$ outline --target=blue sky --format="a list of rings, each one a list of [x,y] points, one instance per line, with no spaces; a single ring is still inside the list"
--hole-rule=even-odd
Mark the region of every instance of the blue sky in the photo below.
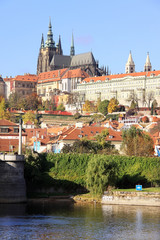
[[[53,36],[55,42],[57,43],[59,34],[61,35],[62,45],[64,55],[70,54],[70,50],[72,31],[74,35],[76,54],[92,51],[96,60],[99,60],[99,66],[108,66],[112,73],[124,73],[125,69],[125,65],[128,57],[130,49],[136,66],[136,71],[142,71],[146,60],[147,52],[149,52],[153,69],[160,70],[160,0],[136,0],[132,1],[124,0],[62,0],[6,0],[0,0],[0,73],[3,77],[20,75],[26,73],[36,73],[37,62],[42,32],[44,36],[45,41],[48,29],[49,17],[51,17]]]

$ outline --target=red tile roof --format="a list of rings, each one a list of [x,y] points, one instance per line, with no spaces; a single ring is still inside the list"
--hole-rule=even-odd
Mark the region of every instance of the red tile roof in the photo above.
[[[7,77],[2,79],[5,81],[11,81],[15,79],[12,77]]]
[[[122,141],[122,132],[118,131],[120,132],[116,131],[112,130],[114,129],[109,128],[109,130],[108,128],[109,134],[106,138],[107,141]]]
[[[40,81],[44,80],[48,80],[50,79],[51,81],[51,78],[53,82],[54,78],[56,82],[57,79],[60,79],[64,73],[69,69],[65,68],[63,69],[55,70],[47,72],[40,73],[38,76],[38,81],[42,82]]]
[[[108,129],[105,127],[99,127],[89,126],[85,126],[81,128],[75,128],[73,129],[67,134],[64,133],[65,136],[61,139],[68,140],[77,140],[83,138],[81,137],[86,137],[88,139],[93,139],[93,137],[97,134],[101,133],[102,131]],[[109,135],[106,138],[107,141],[122,141],[121,132],[118,132],[113,130],[109,128],[108,131],[109,131]]]
[[[37,82],[38,78],[36,75],[32,74],[27,74],[23,75],[17,75],[16,77],[12,78],[13,77],[8,78],[4,78],[4,81],[18,81],[33,82]]]
[[[36,138],[37,136],[37,140],[41,142],[42,145],[46,145],[50,140],[50,138],[47,133],[47,129],[46,128],[44,129],[39,128],[35,129],[25,129],[25,131],[27,135],[27,143],[31,145],[33,144],[33,142]]]
[[[62,79],[69,78],[86,78],[90,76],[84,71],[80,69],[82,68],[77,68],[79,69],[75,69],[67,71],[62,77]]]
[[[0,126],[18,126],[18,124],[16,124],[8,120],[3,119],[1,120],[0,121]]]
[[[17,75],[14,80],[17,81],[26,81],[33,82],[37,82],[38,78],[36,75],[32,74],[27,74],[23,75]]]
[[[156,70],[158,71],[141,72],[139,72],[124,74],[126,73],[122,74],[109,75],[105,76],[93,77],[86,78],[82,81],[86,82],[90,82],[92,80],[95,82],[99,80],[104,81],[107,79],[109,80],[117,78],[121,78],[129,76],[135,77],[142,76],[146,76],[148,77],[152,75],[153,73],[155,76],[160,75],[160,70]]]
[[[19,129],[19,125],[7,120],[0,120],[0,128],[4,128],[9,130],[6,132],[0,132],[0,135],[1,137],[6,136],[17,136],[17,137],[19,136],[19,132],[15,132],[14,128],[15,129]],[[22,130],[22,136],[26,136],[26,132],[25,134],[24,130]]]
[[[71,78],[86,78],[90,76],[84,71],[80,69],[82,68],[70,70],[68,68],[64,68],[64,69],[55,70],[53,71],[40,73],[38,76],[38,83],[55,82],[62,80],[60,79]]]

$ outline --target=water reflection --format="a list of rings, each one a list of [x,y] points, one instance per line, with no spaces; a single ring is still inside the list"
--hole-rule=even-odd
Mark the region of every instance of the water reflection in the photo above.
[[[26,204],[0,204],[0,228],[1,238],[6,240],[19,239],[21,240],[26,239],[57,239],[55,240],[63,239],[67,240],[78,239],[110,239],[115,240],[124,239],[134,239],[138,240],[145,239],[160,240],[160,230],[159,226],[160,220],[160,208],[156,207],[146,207],[102,205],[102,206],[94,204],[86,205],[73,204],[72,202],[56,202],[44,200],[45,201],[37,201]]]

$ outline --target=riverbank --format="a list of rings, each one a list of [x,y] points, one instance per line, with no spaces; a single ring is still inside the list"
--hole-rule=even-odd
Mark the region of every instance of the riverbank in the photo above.
[[[143,192],[139,191],[131,190],[130,188],[130,191],[125,190],[121,191],[121,190],[104,192],[104,196],[89,194],[91,193],[76,195],[58,195],[34,198],[28,198],[28,202],[30,203],[43,202],[50,202],[63,203],[61,202],[76,204],[93,204],[114,205],[123,205],[144,206],[156,206],[160,207],[160,192],[153,192],[147,191],[149,192],[143,190]]]
[[[113,191],[111,192],[107,191],[109,192],[104,192],[104,196],[103,194],[101,203],[103,204],[112,205],[123,205],[148,206],[156,206],[160,207],[160,192],[150,192],[132,191]]]

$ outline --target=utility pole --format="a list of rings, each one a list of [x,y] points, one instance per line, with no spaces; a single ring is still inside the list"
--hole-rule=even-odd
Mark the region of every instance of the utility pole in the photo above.
[[[22,118],[20,118],[19,121],[19,147],[18,154],[21,155],[22,155]]]

